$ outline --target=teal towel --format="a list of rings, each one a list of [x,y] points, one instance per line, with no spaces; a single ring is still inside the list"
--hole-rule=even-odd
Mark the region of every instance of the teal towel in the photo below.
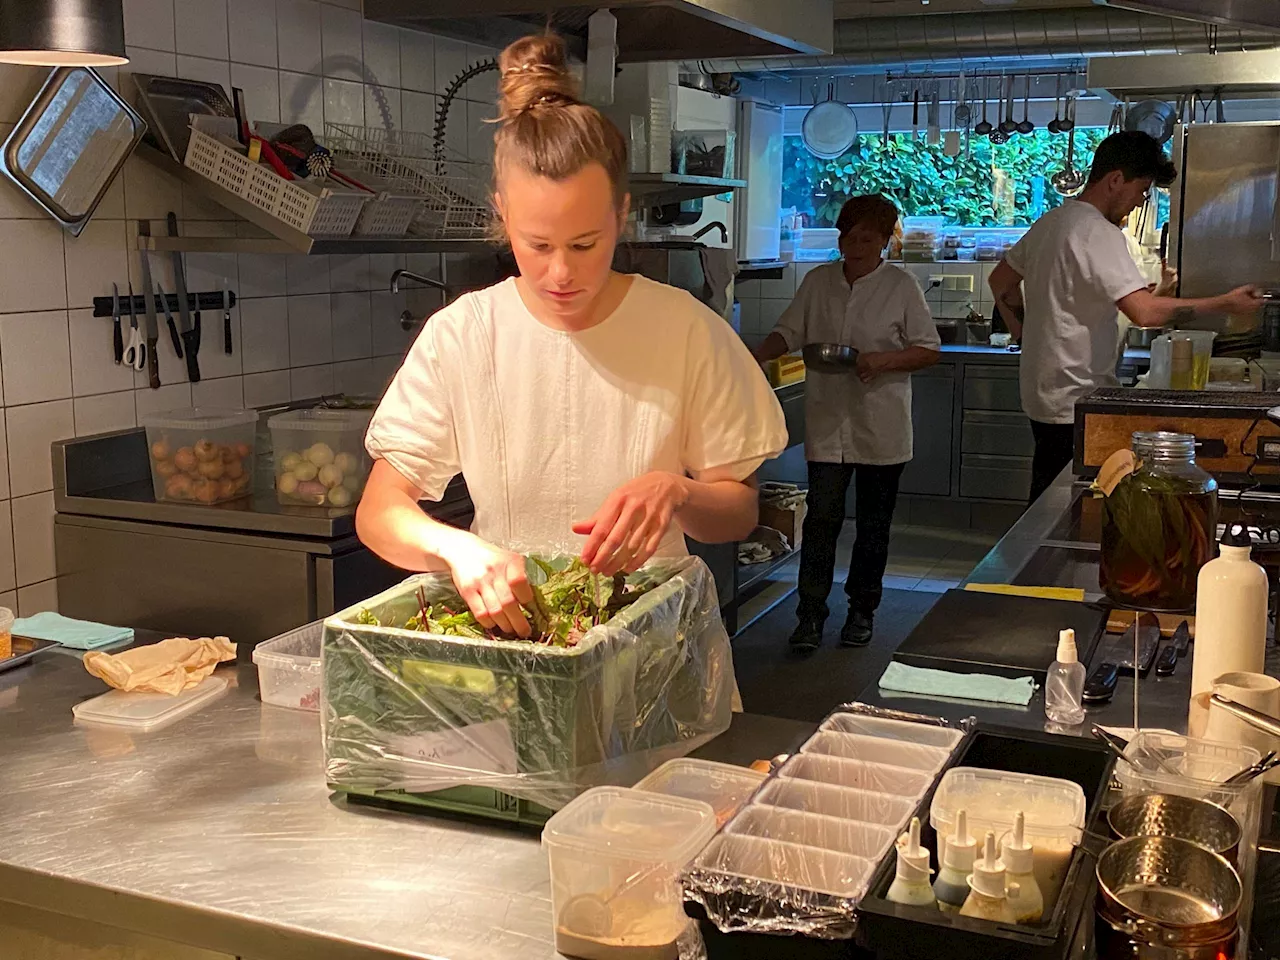
[[[892,661],[885,670],[879,681],[880,688],[893,691],[1026,706],[1029,702],[1036,687],[1032,676],[1010,679],[980,674],[963,674],[933,669],[919,668]]]
[[[29,617],[15,620],[11,631],[16,635],[36,639],[50,640],[75,649],[90,650],[133,639],[134,633],[132,628],[118,627],[68,618],[54,612],[42,612]]]

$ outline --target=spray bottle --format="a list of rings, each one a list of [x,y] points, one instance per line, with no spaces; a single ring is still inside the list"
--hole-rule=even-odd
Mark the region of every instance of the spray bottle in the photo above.
[[[921,828],[919,817],[913,817],[908,831],[898,839],[896,875],[886,895],[889,901],[910,906],[931,906],[935,904],[935,895],[929,883],[930,868],[928,850],[922,847],[920,842]]]

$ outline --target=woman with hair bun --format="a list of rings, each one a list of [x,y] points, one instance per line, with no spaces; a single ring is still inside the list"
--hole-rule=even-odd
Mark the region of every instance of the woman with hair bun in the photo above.
[[[493,205],[520,275],[462,297],[429,318],[371,421],[366,446],[376,461],[356,517],[360,538],[387,561],[409,570],[447,570],[479,622],[522,637],[531,632],[519,606],[533,600],[519,549],[575,550],[596,573],[634,571],[652,557],[685,555],[684,534],[707,543],[745,538],[757,521],[756,469],[786,446],[782,410],[747,349],[724,320],[684,291],[610,269],[629,211],[626,140],[612,122],[578,97],[562,41],[550,34],[517,40],[501,54],[500,114],[495,139]],[[472,531],[457,530],[427,517],[417,503],[440,498],[450,478],[462,472],[476,508]]]

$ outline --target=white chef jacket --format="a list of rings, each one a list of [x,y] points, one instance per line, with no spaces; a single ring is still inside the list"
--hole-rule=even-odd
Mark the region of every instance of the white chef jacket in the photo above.
[[[365,441],[370,455],[386,460],[431,500],[439,500],[452,476],[463,473],[475,507],[474,532],[483,539],[521,552],[578,553],[584,539],[571,533],[572,523],[589,518],[619,485],[655,469],[698,477],[714,469],[742,481],[786,447],[787,433],[780,405],[751,355],[728,324],[686,292],[636,275],[622,302],[606,320],[582,332],[557,331],[541,323],[525,307],[513,278],[466,295],[429,318],[373,416]],[[686,554],[683,533],[674,521],[657,554],[668,556]]]
[[[899,267],[885,262],[850,286],[844,275],[842,262],[833,262],[811,269],[775,328],[793,353],[812,343],[838,343],[850,345],[862,352],[898,351],[914,345],[938,351],[941,341],[924,295],[914,277]],[[826,374],[811,370],[806,372],[806,460],[817,462],[887,465],[908,462],[913,456],[910,373],[887,372],[865,385],[852,370],[846,374]]]
[[[1009,265],[1022,276],[1025,311],[1020,368],[1020,390],[1023,409],[1031,419],[1046,423],[1072,424],[1075,403],[1096,388],[1115,385],[1116,347],[1119,334],[1116,302],[1148,285],[1130,253],[1122,230],[1108,221],[1096,207],[1083,201],[1069,200],[1043,216],[1005,256]]]

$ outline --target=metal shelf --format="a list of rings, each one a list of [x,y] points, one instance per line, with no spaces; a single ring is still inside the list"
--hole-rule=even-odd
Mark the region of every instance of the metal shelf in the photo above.
[[[746,188],[747,184],[745,180],[686,175],[671,173],[634,173],[629,175],[630,189],[634,205],[654,206],[707,197],[734,190]]]

